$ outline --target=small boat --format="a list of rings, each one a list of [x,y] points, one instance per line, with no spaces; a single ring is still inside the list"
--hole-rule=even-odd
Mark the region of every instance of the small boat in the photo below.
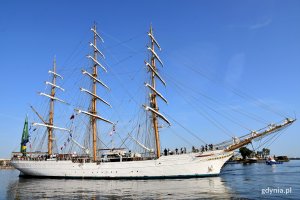
[[[270,157],[266,160],[266,164],[269,165],[281,164],[284,162],[276,161],[274,158]]]
[[[251,158],[249,158],[243,163],[257,163],[258,159],[255,157]]]

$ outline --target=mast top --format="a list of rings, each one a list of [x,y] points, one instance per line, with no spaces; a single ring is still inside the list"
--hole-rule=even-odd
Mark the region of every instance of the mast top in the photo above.
[[[92,26],[91,31],[93,31],[97,38],[98,37],[101,41],[103,44],[104,42],[104,41],[102,37],[101,38],[100,33],[99,35],[96,29],[96,25],[94,22],[93,28]],[[95,46],[96,46],[96,45],[95,44]]]
[[[56,55],[54,55],[53,62],[53,68],[55,69],[53,69],[55,73],[56,71]]]

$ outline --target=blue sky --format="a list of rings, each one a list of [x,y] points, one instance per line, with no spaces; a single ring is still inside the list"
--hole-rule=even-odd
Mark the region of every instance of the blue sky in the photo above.
[[[0,68],[2,76],[0,80],[1,99],[0,110],[0,157],[9,157],[11,151],[18,149],[25,115],[30,112],[29,104],[37,104],[42,99],[35,93],[44,89],[43,82],[49,78],[47,72],[51,67],[53,58],[56,54],[58,66],[62,66],[61,72],[67,75],[73,75],[87,64],[85,57],[88,52],[89,29],[96,20],[99,30],[105,41],[103,45],[107,66],[116,73],[120,81],[112,80],[112,74],[103,75],[103,79],[111,86],[114,97],[113,103],[117,104],[119,99],[131,99],[123,91],[128,90],[136,97],[146,76],[142,61],[147,57],[146,49],[148,25],[153,24],[155,34],[163,50],[160,55],[165,64],[161,72],[168,83],[167,88],[158,87],[169,100],[169,105],[165,106],[160,102],[162,112],[172,116],[209,143],[216,143],[230,138],[200,114],[207,112],[228,129],[229,134],[240,136],[248,131],[227,121],[214,112],[226,113],[251,130],[265,126],[231,111],[235,108],[251,112],[270,123],[279,121],[283,118],[256,105],[263,102],[273,109],[291,117],[300,113],[300,96],[299,92],[300,58],[300,1],[185,1],[181,0],[165,1],[120,1],[9,1],[1,0],[0,5]],[[299,134],[300,126],[298,121],[270,145],[271,153],[293,156],[300,156]],[[162,131],[162,148],[180,146],[181,139],[172,135],[171,131]],[[232,88],[240,90],[255,98],[244,99],[232,92]],[[215,104],[198,95],[200,92],[218,101],[222,104]],[[175,125],[174,129],[187,139],[194,140]],[[192,89],[183,90],[175,86],[177,82]],[[72,80],[65,84],[66,89],[71,88]],[[67,93],[65,98],[70,97]]]

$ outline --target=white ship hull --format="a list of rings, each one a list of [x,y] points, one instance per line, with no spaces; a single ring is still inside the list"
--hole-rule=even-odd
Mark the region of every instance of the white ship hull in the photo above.
[[[233,152],[213,151],[202,153],[204,154],[197,153],[163,156],[158,159],[154,160],[136,161],[116,162],[88,163],[75,163],[70,160],[64,161],[49,160],[45,161],[15,160],[12,161],[12,165],[21,172],[21,174],[26,176],[45,177],[70,178],[88,178],[111,179],[150,178],[164,178],[214,176],[219,175],[220,171],[224,164],[233,154]]]

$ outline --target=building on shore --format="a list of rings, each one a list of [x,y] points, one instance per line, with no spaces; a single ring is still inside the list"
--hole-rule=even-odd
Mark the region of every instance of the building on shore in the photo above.
[[[8,159],[0,159],[0,167],[1,169],[6,168],[12,168],[11,163],[10,165],[10,160]]]

